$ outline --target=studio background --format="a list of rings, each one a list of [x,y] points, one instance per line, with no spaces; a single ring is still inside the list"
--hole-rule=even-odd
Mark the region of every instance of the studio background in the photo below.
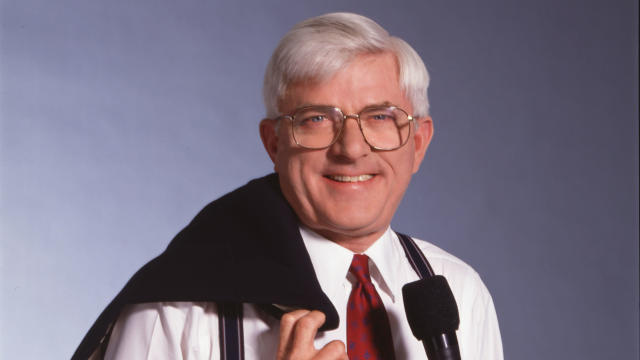
[[[264,114],[261,97],[263,70],[280,37],[297,21],[331,11],[354,11],[373,18],[393,34],[407,40],[423,56],[432,77],[430,90],[435,136],[419,174],[415,176],[393,223],[394,228],[430,241],[463,259],[479,272],[492,294],[500,322],[506,359],[638,359],[638,1],[384,1],[168,1],[2,0],[0,11],[0,359],[64,359],[70,355],[103,308],[139,267],[162,251],[177,232],[209,201],[273,169],[258,137],[258,123]]]

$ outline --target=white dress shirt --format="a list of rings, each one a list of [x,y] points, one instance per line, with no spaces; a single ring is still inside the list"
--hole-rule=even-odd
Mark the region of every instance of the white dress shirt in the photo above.
[[[105,359],[220,359],[217,310],[214,302],[164,302],[132,305],[125,308],[115,325],[106,352]],[[457,334],[462,360],[503,360],[502,345],[495,309],[490,295],[477,273],[465,263],[435,246],[423,241],[416,241],[437,274],[445,275],[457,301],[460,317],[460,327]],[[427,359],[422,343],[413,336],[406,320],[401,288],[405,283],[418,280],[418,276],[410,265],[395,233],[389,228],[365,253],[370,259],[370,272],[372,280],[385,306],[389,318],[395,351],[396,359]],[[346,342],[346,328],[345,324],[347,304],[354,279],[348,272],[354,253],[326,239],[307,228],[302,227],[300,231],[322,289],[334,305],[341,320],[338,329],[318,333],[314,343],[318,349],[336,339]],[[245,359],[275,359],[279,334],[279,321],[250,304],[244,304],[243,309]]]

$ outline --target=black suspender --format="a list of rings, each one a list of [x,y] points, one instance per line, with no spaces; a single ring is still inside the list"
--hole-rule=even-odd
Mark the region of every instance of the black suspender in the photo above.
[[[400,233],[396,233],[398,237],[408,259],[412,267],[421,279],[429,277],[434,276],[434,272],[431,266],[422,252],[412,238],[404,234]]]
[[[244,360],[244,340],[242,322],[242,303],[222,303],[218,305],[219,329],[220,353],[221,360]],[[408,236],[401,233],[396,233],[411,265],[421,279],[435,275],[433,269],[422,252],[414,241]]]
[[[218,303],[219,328],[220,354],[221,360],[244,360],[244,342],[242,318],[242,303]]]

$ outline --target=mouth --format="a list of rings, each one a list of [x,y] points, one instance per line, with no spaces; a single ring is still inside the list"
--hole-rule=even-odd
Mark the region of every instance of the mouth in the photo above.
[[[342,175],[325,175],[324,177],[334,181],[345,183],[354,183],[367,181],[373,178],[376,175],[370,174],[365,174],[361,175],[352,176]]]

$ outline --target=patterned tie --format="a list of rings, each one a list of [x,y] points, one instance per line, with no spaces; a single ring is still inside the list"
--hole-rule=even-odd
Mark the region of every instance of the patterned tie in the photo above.
[[[357,279],[350,294],[347,311],[347,352],[350,360],[394,360],[393,343],[388,318],[382,301],[371,281],[368,263],[368,257],[365,255],[355,254],[349,270]]]

